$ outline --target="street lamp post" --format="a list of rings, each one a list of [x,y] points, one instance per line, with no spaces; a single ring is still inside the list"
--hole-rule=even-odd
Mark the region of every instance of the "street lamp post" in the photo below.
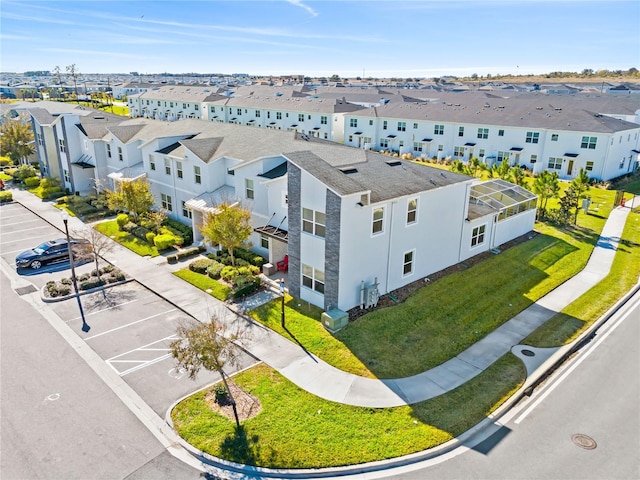
[[[70,238],[68,226],[68,221],[69,215],[67,211],[63,210],[61,212],[62,219],[65,227],[65,231],[69,255],[70,269],[71,267],[72,282],[80,313],[82,321],[82,331],[87,333],[90,329],[90,326],[86,323],[83,309],[78,289],[77,282],[77,278],[75,272],[75,268],[73,255],[73,251]]]
[[[286,329],[285,324],[285,283],[284,278],[279,280],[279,282],[281,294],[281,323],[282,327]]]

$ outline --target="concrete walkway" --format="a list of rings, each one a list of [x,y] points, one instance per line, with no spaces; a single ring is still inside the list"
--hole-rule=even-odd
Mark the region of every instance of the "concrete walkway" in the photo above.
[[[171,271],[176,269],[155,259],[144,259],[120,245],[104,257],[148,288],[177,306],[198,320],[207,321],[215,314],[227,326],[239,322],[248,326],[250,339],[243,347],[257,358],[272,367],[301,388],[323,399],[355,406],[378,407],[392,407],[415,403],[435,397],[466,383],[511,350],[524,361],[529,373],[558,349],[526,349],[518,344],[533,331],[604,278],[609,272],[630,208],[618,207],[612,211],[587,265],[583,271],[554,290],[454,358],[432,369],[410,377],[384,380],[365,378],[338,370],[306,351],[300,346],[284,338],[267,328],[246,319],[223,303],[173,275]],[[14,200],[36,213],[56,227],[64,229],[59,210],[25,191],[13,190]],[[276,292],[266,292],[242,306],[245,310],[276,297]],[[85,225],[76,218],[69,218],[70,231],[82,229]]]

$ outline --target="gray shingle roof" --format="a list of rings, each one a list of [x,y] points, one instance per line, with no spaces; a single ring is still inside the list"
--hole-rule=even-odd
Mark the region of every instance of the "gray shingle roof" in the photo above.
[[[319,180],[341,196],[350,195],[370,191],[371,203],[385,201],[390,199],[422,192],[461,182],[473,181],[473,177],[442,170],[391,157],[371,151],[358,149],[352,149],[354,154],[351,163],[336,162],[327,155],[323,156],[321,152],[303,151],[284,153],[287,159]]]

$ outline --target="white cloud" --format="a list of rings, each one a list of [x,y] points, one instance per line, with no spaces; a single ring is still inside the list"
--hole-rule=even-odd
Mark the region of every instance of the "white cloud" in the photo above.
[[[313,17],[318,16],[318,14],[314,9],[298,0],[287,0],[288,2],[289,3],[295,6],[302,8],[312,15]]]

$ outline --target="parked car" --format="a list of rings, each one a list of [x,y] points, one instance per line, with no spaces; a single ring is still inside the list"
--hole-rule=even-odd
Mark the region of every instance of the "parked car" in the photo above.
[[[66,238],[59,238],[61,239],[47,241],[36,247],[22,252],[16,256],[16,266],[19,268],[31,268],[35,270],[40,268],[46,264],[67,261],[69,257],[68,244]],[[74,254],[74,258],[79,258],[80,255],[86,255],[88,252],[88,241],[84,239],[72,239],[71,242]]]

